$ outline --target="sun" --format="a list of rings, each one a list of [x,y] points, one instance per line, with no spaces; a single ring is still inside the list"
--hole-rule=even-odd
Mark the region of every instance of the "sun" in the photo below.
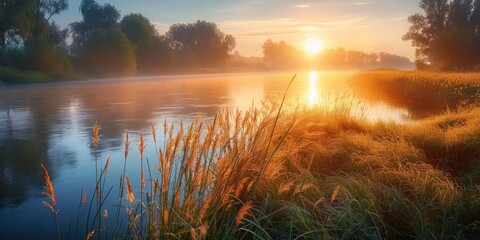
[[[315,37],[312,37],[307,40],[305,44],[305,49],[308,54],[313,55],[318,54],[322,49],[323,51],[324,46],[320,39]]]

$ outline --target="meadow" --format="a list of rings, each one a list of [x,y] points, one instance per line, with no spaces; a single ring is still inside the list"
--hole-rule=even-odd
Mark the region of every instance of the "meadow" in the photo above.
[[[115,239],[475,239],[480,235],[480,108],[478,104],[480,93],[480,79],[478,74],[463,74],[387,71],[359,72],[350,82],[387,95],[397,94],[411,105],[426,107],[441,101],[445,109],[443,113],[418,120],[412,124],[400,124],[393,122],[372,122],[360,117],[348,107],[310,107],[290,102],[265,102],[261,108],[252,108],[246,112],[219,111],[212,121],[203,121],[198,118],[189,124],[180,124],[177,128],[167,122],[159,129],[152,125],[151,132],[153,142],[145,143],[141,135],[138,143],[131,143],[127,134],[124,143],[124,161],[139,161],[142,171],[134,173],[125,169],[117,186],[105,186],[110,160],[98,160],[96,170],[97,184],[80,199],[78,219],[69,226],[59,225],[56,219],[60,213],[56,207],[55,189],[44,167],[47,198],[44,204],[52,210],[52,227],[58,229],[58,238]],[[113,187],[119,188],[118,202],[113,212],[106,211],[105,200]],[[146,147],[154,148],[158,151],[156,161],[145,160],[142,155]],[[94,125],[92,141],[95,147],[102,139],[99,125]],[[140,175],[141,183],[132,185],[129,176]],[[68,236],[60,236],[61,229],[69,228]],[[140,160],[133,158],[130,151],[138,151]],[[127,222],[122,224],[121,217],[126,216]],[[158,144],[160,138],[164,139],[164,144]]]

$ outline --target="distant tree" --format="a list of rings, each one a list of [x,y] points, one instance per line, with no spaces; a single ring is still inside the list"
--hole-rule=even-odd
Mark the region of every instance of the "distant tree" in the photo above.
[[[274,42],[270,39],[269,39],[262,45],[265,65],[266,64],[271,67],[286,67],[292,63],[298,58],[299,54],[298,50],[294,47],[288,44],[284,41]]]
[[[346,61],[349,66],[352,67],[358,67],[360,68],[368,65],[374,62],[370,54],[369,54],[359,51],[358,51],[351,50],[347,52],[347,57]]]
[[[420,6],[424,11],[425,15],[416,14],[409,17],[408,20],[411,24],[409,31],[403,37],[404,40],[412,41],[412,45],[416,48],[416,52],[417,62],[423,62],[422,67],[429,63],[438,68],[447,69],[457,68],[462,69],[472,69],[480,60],[480,0],[420,0]]]
[[[131,14],[124,16],[120,23],[120,29],[124,32],[126,36],[134,45],[138,49],[146,48],[150,47],[153,43],[154,37],[158,35],[156,30],[154,26],[150,22],[147,18],[140,14]]]
[[[122,18],[120,24],[120,28],[135,47],[137,58],[137,68],[139,73],[143,73],[152,74],[167,70],[173,65],[174,58],[174,54],[165,37],[159,36],[154,26],[150,22],[149,20],[140,14],[130,14]]]
[[[345,62],[347,55],[347,53],[345,49],[343,48],[337,48],[335,51],[334,56],[334,60],[339,64],[343,64]]]
[[[134,50],[134,47],[121,30],[117,29],[112,29],[108,30],[96,30],[91,34],[84,44],[83,49],[79,58],[79,65],[82,70],[94,76],[104,77],[115,76],[130,76],[136,73],[136,58]]]
[[[1,61],[4,65],[22,70],[31,71],[39,71],[51,76],[66,76],[72,73],[73,69],[69,58],[66,52],[66,40],[68,36],[68,31],[61,28],[53,22],[50,22],[51,17],[68,8],[67,0],[4,0],[0,2],[0,26],[2,58]]]
[[[56,76],[66,76],[70,75],[73,71],[73,67],[66,53],[58,49],[47,39],[29,39],[25,44],[25,54],[24,61],[25,62],[21,63],[26,70],[32,70],[41,72]],[[17,64],[18,67],[21,64]]]
[[[56,48],[63,51],[67,51],[68,46],[67,41],[68,35],[69,37],[69,32],[67,28],[63,29],[62,29],[54,22],[52,22],[52,23],[48,25],[45,37],[48,41],[49,42]]]
[[[343,48],[339,48],[335,49],[326,49],[321,53],[320,57],[319,66],[325,68],[329,69],[346,68],[344,67],[361,69],[386,68],[412,68],[412,62],[407,58],[396,55],[383,52],[377,53],[367,53],[360,51],[351,50],[347,51]]]
[[[197,20],[197,22],[185,24],[175,24],[170,27],[166,35],[169,42],[176,54],[178,61],[183,65],[187,64],[205,67],[215,67],[224,64],[229,58],[236,45],[235,38],[231,35],[223,33],[217,26],[215,23]]]
[[[60,13],[68,8],[68,0],[35,0],[35,26],[32,33],[32,38],[39,38],[43,36],[47,30],[48,24],[52,16]]]
[[[164,36],[155,36],[153,39],[152,45],[144,52],[140,55],[136,56],[140,58],[137,62],[137,67],[141,73],[153,74],[170,70],[173,66],[175,58],[173,49],[170,46],[167,40]]]
[[[411,63],[410,59],[393,54],[385,53],[386,52],[381,52],[377,55],[379,60],[378,62],[381,67],[388,68],[410,68],[412,63]]]
[[[117,27],[118,21],[120,18],[120,14],[118,10],[113,6],[109,4],[100,5],[94,0],[82,0],[80,7],[80,11],[83,17],[83,21],[71,23],[70,26],[73,41],[71,47],[74,54],[76,55],[82,50],[83,46],[90,36],[93,33],[98,30],[110,30]]]
[[[3,50],[11,43],[18,43],[24,38],[21,36],[27,35],[33,28],[35,23],[34,20],[34,6],[32,1],[24,1],[4,0],[0,2],[0,35],[1,49]]]
[[[37,39],[44,38],[48,31],[50,23],[49,22],[52,16],[58,14],[68,8],[68,2],[65,0],[2,0],[0,3],[0,37],[1,49],[5,49],[8,43],[25,43],[28,39],[33,38]]]

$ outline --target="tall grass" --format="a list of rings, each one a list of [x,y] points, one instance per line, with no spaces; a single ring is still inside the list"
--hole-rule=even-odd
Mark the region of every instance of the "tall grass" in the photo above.
[[[129,173],[125,170],[120,180],[118,201],[115,216],[115,225],[109,228],[104,220],[101,230],[88,219],[82,238],[101,238],[101,231],[107,231],[105,238],[146,239],[435,239],[439,238],[460,239],[476,239],[480,232],[480,108],[472,106],[419,121],[411,126],[381,122],[375,123],[359,118],[352,108],[327,109],[320,107],[303,107],[283,109],[282,103],[266,103],[260,108],[252,108],[246,112],[221,111],[210,121],[202,121],[198,118],[188,125],[181,123],[177,126],[165,122],[160,133],[152,126],[153,143],[145,143],[141,134],[138,145],[140,155],[141,173]],[[147,148],[155,148],[157,161],[144,171],[142,152]],[[93,211],[96,217],[101,216],[106,191]],[[141,184],[134,187],[127,174],[140,174]],[[127,132],[124,147],[126,162],[131,146]],[[98,184],[106,177],[108,167],[98,171]],[[119,222],[120,211],[126,213],[128,222],[122,226]],[[157,146],[157,136],[165,139],[164,146]],[[102,185],[98,190],[107,191]]]
[[[391,104],[403,106],[407,106],[413,110],[418,109],[423,110],[431,108],[437,109],[456,109],[459,107],[474,104],[478,104],[480,100],[480,73],[449,73],[439,72],[405,71],[381,70],[379,71],[368,71],[355,74],[349,82],[352,86],[365,96],[378,99],[385,100]]]

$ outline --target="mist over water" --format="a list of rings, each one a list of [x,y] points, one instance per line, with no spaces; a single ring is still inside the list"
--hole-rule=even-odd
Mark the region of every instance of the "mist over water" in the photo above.
[[[130,133],[133,151],[127,162],[127,169],[135,187],[139,184],[138,174],[140,165],[136,148],[140,131],[145,136],[147,145],[145,156],[155,167],[155,148],[151,139],[151,126],[155,125],[160,135],[165,119],[170,123],[177,124],[183,119],[187,123],[197,116],[204,120],[210,120],[217,111],[226,109],[246,111],[252,106],[261,107],[263,100],[281,99],[294,73],[265,73],[261,74],[233,74],[172,76],[98,80],[91,81],[5,87],[0,87],[0,238],[7,239],[14,237],[27,238],[50,238],[55,236],[51,212],[41,202],[46,198],[42,195],[44,182],[40,162],[48,167],[56,192],[62,231],[67,231],[70,220],[75,221],[82,190],[90,196],[95,183],[95,154],[100,167],[110,155],[112,159],[106,186],[118,188],[118,180],[123,168],[123,147],[126,131]],[[289,100],[301,102],[309,106],[327,110],[339,107],[349,107],[353,114],[371,121],[385,121],[408,122],[412,120],[409,109],[394,107],[379,99],[373,100],[359,98],[354,89],[350,89],[348,82],[351,72],[306,72],[298,74],[287,94]],[[93,124],[97,119],[101,126],[99,146],[97,155],[91,141]],[[113,207],[118,193],[113,190],[108,207]],[[29,232],[23,229],[27,218],[29,223]],[[163,146],[163,137],[159,137],[158,146]]]

